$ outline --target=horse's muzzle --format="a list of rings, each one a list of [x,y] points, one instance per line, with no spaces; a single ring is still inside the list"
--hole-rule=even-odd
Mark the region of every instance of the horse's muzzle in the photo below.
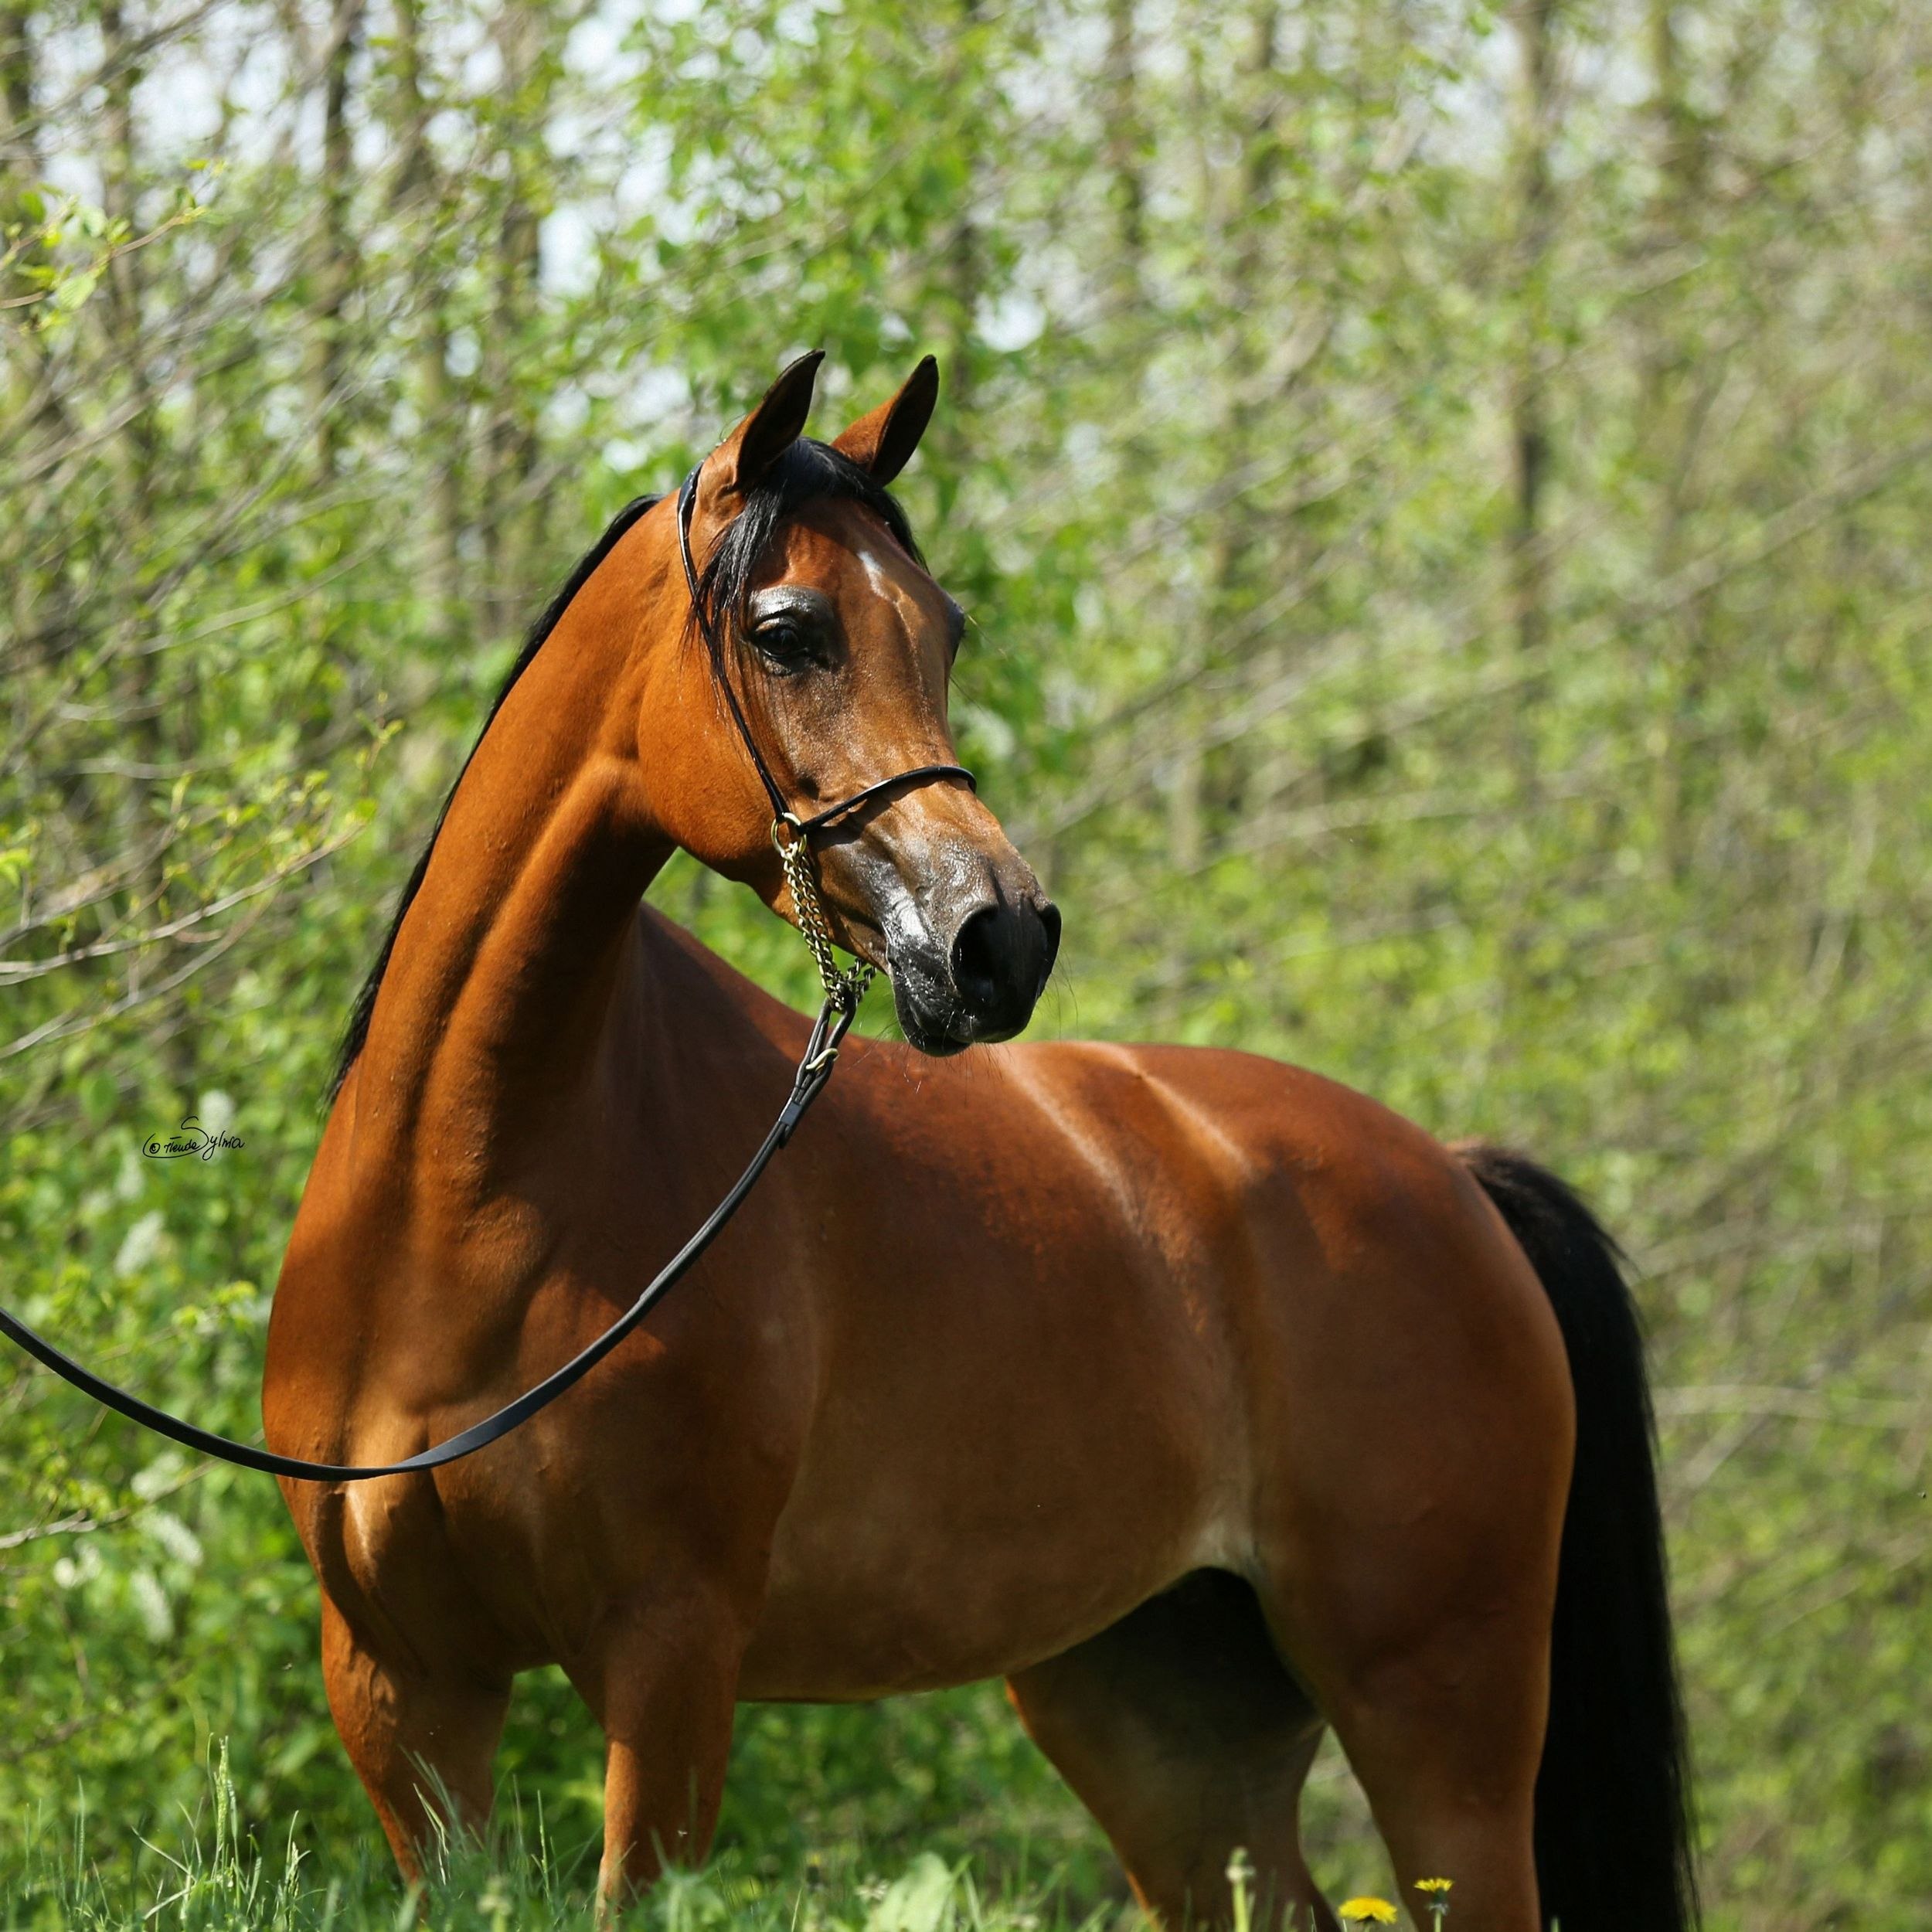
[[[923,919],[909,930],[909,921],[893,933],[888,957],[897,1014],[908,1041],[924,1053],[940,1056],[957,1053],[973,1044],[1007,1039],[1025,1028],[1050,976],[1060,942],[1060,911],[1035,889],[1022,898],[990,897],[962,908],[944,939]]]

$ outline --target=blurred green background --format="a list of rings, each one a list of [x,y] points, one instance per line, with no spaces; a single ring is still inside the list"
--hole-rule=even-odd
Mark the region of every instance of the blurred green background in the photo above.
[[[666,5],[658,0],[0,0],[0,1294],[98,1368],[209,1423],[252,1434],[264,1315],[351,993],[524,624],[628,497],[668,486],[799,349],[828,349],[816,422],[828,433],[936,352],[946,393],[902,492],[940,575],[976,617],[954,692],[962,753],[1066,911],[1063,963],[1036,1031],[1226,1043],[1295,1059],[1369,1090],[1437,1131],[1516,1141],[1586,1187],[1637,1257],[1651,1334],[1714,1926],[1917,1927],[1932,1889],[1932,1384],[1931,998],[1932,14],[1908,0],[1245,1]],[[0,1368],[0,1873],[35,1819],[111,1866],[179,1806],[204,1804],[211,1743],[229,1740],[243,1814],[279,1844],[291,1814],[322,1866],[361,1858],[375,1831],[322,1705],[311,1580],[270,1484],[172,1454],[9,1354]],[[922,1847],[1002,1879],[1053,1869],[1077,1902],[1118,1895],[1104,1846],[985,1686],[866,1710],[747,1709],[721,1842],[745,1870],[898,1870]],[[600,1758],[565,1688],[531,1680],[503,1764],[564,1841],[594,1835]],[[804,1005],[803,949],[738,892],[681,862],[653,895],[729,956]],[[1349,1889],[1382,1870],[1344,1767],[1328,1757],[1309,1803],[1319,1875]],[[246,1142],[209,1163],[145,1162],[140,1145],[192,1110]]]

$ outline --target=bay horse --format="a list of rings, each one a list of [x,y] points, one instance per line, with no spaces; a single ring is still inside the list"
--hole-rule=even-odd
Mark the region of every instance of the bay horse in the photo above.
[[[607,1735],[602,1897],[618,1902],[709,1847],[738,1699],[859,1700],[1003,1675],[1021,1720],[1108,1833],[1146,1910],[1168,1927],[1229,1921],[1230,1854],[1246,1847],[1269,1914],[1333,1927],[1298,1844],[1298,1794],[1325,1726],[1337,1731],[1404,1886],[1442,1875],[1469,1932],[1677,1932],[1695,1918],[1684,1764],[1641,1340],[1612,1243],[1562,1182],[1519,1155],[1444,1145],[1367,1099],[1314,1074],[1233,1051],[1075,1043],[1015,1046],[1053,963],[1059,918],[989,808],[954,772],[946,689],[964,619],[927,570],[889,490],[934,408],[933,362],[828,445],[804,437],[817,355],[795,362],[696,473],[689,537],[746,739],[735,731],[681,566],[676,505],[641,502],[621,515],[538,625],[455,787],[361,1000],[273,1305],[263,1407],[278,1452],[366,1464],[435,1444],[530,1386],[599,1332],[716,1201],[781,1097],[807,1024],[641,902],[676,848],[796,915],[748,745],[804,809],[913,767],[940,774],[876,796],[818,844],[816,879],[837,941],[888,974],[904,1043],[853,1039],[818,1111],[674,1301],[516,1436],[431,1474],[283,1487],[321,1587],[323,1668],[334,1720],[406,1873],[444,1805],[480,1823],[513,1677],[558,1662]]]

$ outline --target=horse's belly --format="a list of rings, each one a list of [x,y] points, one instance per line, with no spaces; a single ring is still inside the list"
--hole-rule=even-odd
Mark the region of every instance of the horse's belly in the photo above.
[[[1063,1651],[1107,1627],[1210,1557],[1188,1560],[1191,1537],[1184,1532],[1145,1539],[1141,1533],[1078,1576],[1070,1573],[1065,1543],[1018,1533],[995,1545],[959,1539],[944,1556],[906,1551],[872,1563],[780,1562],[741,1675],[740,1696],[752,1700],[849,1701],[939,1688],[1007,1674]]]
[[[1002,1675],[1058,1653],[1101,1630],[1192,1570],[1210,1564],[1240,1568],[1247,1543],[1239,1458],[1217,1440],[1219,1417],[1187,1400],[1185,1374],[1137,1414],[1116,1403],[1083,1410],[1070,1403],[1022,1419],[1006,1413],[991,1390],[978,1427],[932,1427],[949,1404],[893,1406],[896,1428],[859,1427],[808,1463],[776,1532],[764,1609],[745,1662],[741,1694],[749,1699],[854,1699]]]

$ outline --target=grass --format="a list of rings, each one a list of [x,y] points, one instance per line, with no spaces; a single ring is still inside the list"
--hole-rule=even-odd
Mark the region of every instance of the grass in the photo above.
[[[84,1830],[68,1842],[52,1832],[32,1832],[0,1862],[0,1932],[510,1932],[513,1927],[590,1929],[595,1924],[596,1848],[559,1849],[541,1816],[510,1799],[488,1843],[458,1838],[442,1842],[424,1883],[406,1889],[388,1861],[362,1854],[349,1869],[325,1872],[304,1846],[299,1818],[279,1844],[264,1844],[241,1827],[224,1751],[210,1770],[209,1801],[167,1835],[132,1835],[125,1858],[105,1867],[86,1853]],[[808,1857],[796,1871],[774,1879],[743,1872],[727,1857],[697,1872],[674,1872],[621,1920],[628,1932],[1099,1932],[1119,1911],[1113,1903],[1081,1910],[1058,1872],[1015,1876],[990,1896],[976,1886],[971,1869],[924,1851],[894,1874],[828,1870]]]

